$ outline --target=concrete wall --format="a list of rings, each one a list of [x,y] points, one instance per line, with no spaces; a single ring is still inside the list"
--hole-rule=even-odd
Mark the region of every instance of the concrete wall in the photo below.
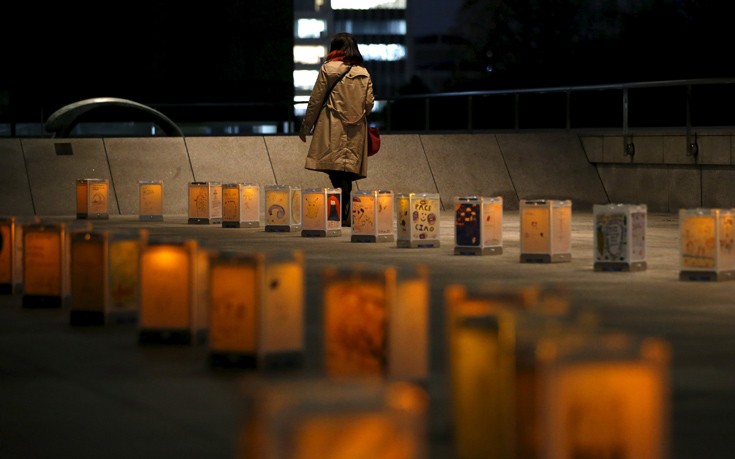
[[[732,135],[721,132],[694,136],[678,133],[636,135],[626,139],[619,135],[587,134],[559,131],[542,133],[408,134],[383,135],[381,152],[370,160],[368,177],[355,183],[358,190],[385,189],[397,193],[439,193],[444,209],[450,208],[456,196],[503,196],[505,209],[516,210],[521,199],[571,199],[575,209],[588,210],[596,203],[644,203],[653,212],[677,212],[679,208],[704,207],[735,207],[735,170]],[[188,212],[187,185],[193,181],[238,182],[264,185],[275,184],[299,185],[303,188],[330,187],[326,174],[303,169],[308,146],[295,136],[234,137],[61,139],[0,139],[0,215],[72,215],[76,213],[75,184],[79,178],[108,178],[111,184],[110,214],[135,215],[138,211],[138,180],[164,180],[164,214],[184,215]],[[626,155],[624,147],[626,140],[635,144],[635,155]],[[688,146],[694,139],[698,146],[698,155],[692,155]]]

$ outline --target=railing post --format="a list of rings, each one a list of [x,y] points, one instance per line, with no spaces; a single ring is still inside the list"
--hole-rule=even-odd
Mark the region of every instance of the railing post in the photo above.
[[[632,162],[635,151],[635,147],[630,137],[629,130],[629,126],[628,115],[629,113],[628,88],[623,88],[623,130],[624,152],[625,156],[630,156]]]
[[[692,86],[687,84],[686,107],[686,126],[687,148],[686,156],[692,156],[696,158],[698,155],[698,146],[696,138],[696,134],[692,135],[691,108],[691,96]]]

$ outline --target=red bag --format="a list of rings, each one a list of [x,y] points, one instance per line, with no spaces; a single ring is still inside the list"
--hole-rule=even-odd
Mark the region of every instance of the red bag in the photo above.
[[[377,127],[368,127],[368,156],[373,156],[379,151],[381,142],[379,128]]]

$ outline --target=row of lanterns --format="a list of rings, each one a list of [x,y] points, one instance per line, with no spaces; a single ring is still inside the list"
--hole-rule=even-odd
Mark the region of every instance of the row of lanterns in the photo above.
[[[397,247],[440,247],[440,196],[435,193],[408,193],[395,195],[389,189],[352,192],[351,242],[396,242]],[[735,209],[697,209],[680,209],[680,280],[720,280],[735,279]],[[313,188],[304,190],[294,185],[266,185],[265,190],[265,231],[301,232],[302,237],[328,237],[341,235],[341,189]],[[647,269],[646,252],[647,207],[642,204],[593,205],[594,229],[594,270],[599,271],[638,271]],[[572,204],[570,200],[530,199],[520,201],[520,262],[565,262],[571,260],[571,236]],[[188,222],[194,224],[218,224],[230,228],[259,227],[261,223],[260,185],[240,183],[193,182],[189,184]],[[503,197],[460,196],[454,198],[455,255],[496,255],[503,253]],[[108,179],[79,179],[77,183],[77,217],[85,219],[107,218]],[[139,181],[139,219],[147,221],[163,220],[163,181]]]

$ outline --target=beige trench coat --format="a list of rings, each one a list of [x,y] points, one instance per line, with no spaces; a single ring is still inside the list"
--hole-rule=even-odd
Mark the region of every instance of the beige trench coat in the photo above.
[[[349,67],[341,61],[329,61],[322,65],[311,95],[299,134],[307,135],[313,132],[313,136],[306,159],[305,168],[310,170],[323,171],[335,170],[352,172],[356,175],[355,179],[365,178],[367,174],[367,116],[373,108],[374,100],[371,77],[368,71],[363,66],[353,66],[333,89],[323,110],[320,111],[325,94],[332,85]]]

